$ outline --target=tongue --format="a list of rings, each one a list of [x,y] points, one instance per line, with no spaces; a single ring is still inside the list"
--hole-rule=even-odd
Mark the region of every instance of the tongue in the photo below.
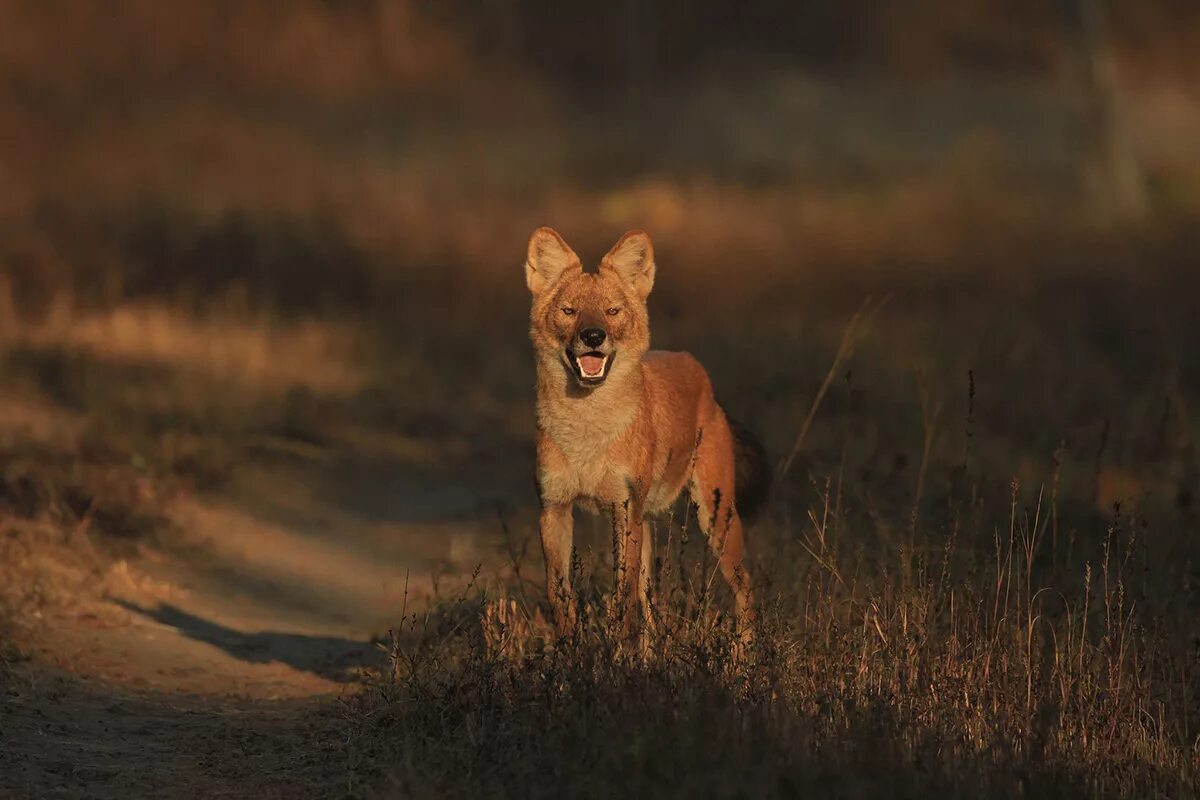
[[[590,355],[583,355],[578,358],[583,373],[589,377],[599,375],[604,365],[604,358],[600,356]]]

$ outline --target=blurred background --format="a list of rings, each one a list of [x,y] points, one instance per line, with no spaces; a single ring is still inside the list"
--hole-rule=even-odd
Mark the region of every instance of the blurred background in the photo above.
[[[487,280],[509,291],[528,229],[551,223],[591,259],[627,227],[646,227],[656,238],[666,270],[682,284],[738,276],[739,291],[752,295],[782,283],[914,283],[1005,274],[1015,282],[1052,269],[1083,277],[1113,266],[1117,239],[1163,247],[1144,271],[1160,273],[1188,261],[1200,195],[1200,82],[1194,53],[1200,41],[1200,9],[1185,0],[1018,2],[764,2],[735,8],[723,3],[619,2],[592,9],[528,0],[465,2],[367,1],[115,3],[8,0],[0,9],[0,271],[22,316],[38,317],[58,292],[90,307],[149,297],[199,304],[232,293],[289,313],[403,306],[420,290],[453,291]]]

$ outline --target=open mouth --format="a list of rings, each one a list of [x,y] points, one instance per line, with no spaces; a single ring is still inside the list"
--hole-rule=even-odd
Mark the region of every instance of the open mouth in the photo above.
[[[575,354],[569,351],[567,355],[575,370],[577,378],[582,384],[593,385],[603,382],[611,365],[613,354],[607,354],[596,351],[592,351],[581,354]]]

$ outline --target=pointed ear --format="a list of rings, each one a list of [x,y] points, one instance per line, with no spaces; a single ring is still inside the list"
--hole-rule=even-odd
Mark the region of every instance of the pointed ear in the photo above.
[[[626,232],[604,258],[601,264],[602,268],[612,269],[644,299],[652,290],[656,270],[651,240],[648,234],[640,230]]]
[[[532,294],[536,295],[554,284],[565,271],[572,268],[582,269],[580,259],[556,231],[548,227],[541,227],[534,231],[529,241],[525,271],[527,285]]]

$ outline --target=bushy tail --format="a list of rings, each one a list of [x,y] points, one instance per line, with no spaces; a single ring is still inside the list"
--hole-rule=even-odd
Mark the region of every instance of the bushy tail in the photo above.
[[[772,474],[764,447],[754,434],[738,421],[726,413],[726,418],[733,436],[734,444],[735,474],[735,494],[738,514],[745,523],[752,522],[759,514],[768,496],[772,481]]]

